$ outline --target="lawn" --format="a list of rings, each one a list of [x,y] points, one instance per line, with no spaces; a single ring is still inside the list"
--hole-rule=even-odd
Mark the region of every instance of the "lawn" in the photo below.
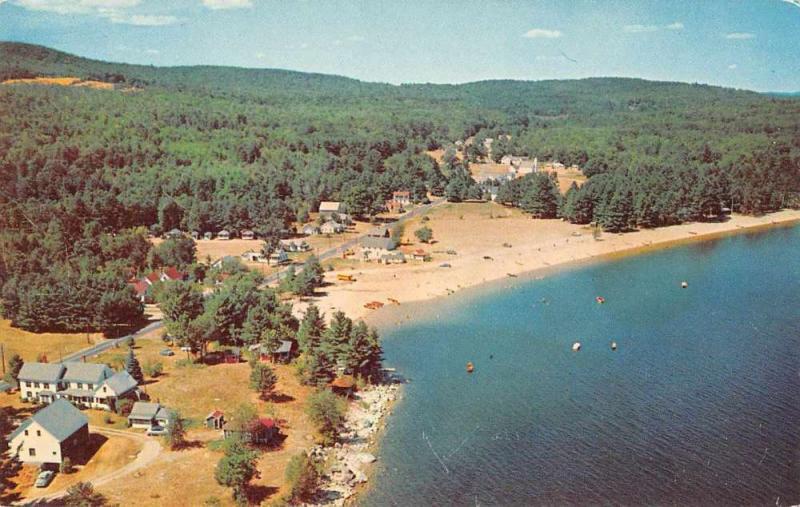
[[[58,361],[60,357],[89,346],[104,339],[102,333],[35,333],[12,327],[10,321],[3,319],[0,323],[0,342],[4,347],[6,362],[15,353],[19,354],[25,361],[35,361],[40,354],[45,354],[49,362]]]
[[[254,480],[251,492],[254,500],[267,501],[285,492],[284,477],[285,467],[292,456],[310,447],[314,439],[313,427],[305,413],[305,401],[312,390],[300,384],[295,375],[293,365],[274,365],[279,378],[276,398],[269,403],[259,399],[257,394],[248,387],[250,368],[248,363],[203,365],[185,365],[186,354],[174,348],[176,355],[171,357],[160,356],[159,351],[167,347],[155,333],[137,341],[134,350],[142,365],[152,361],[160,361],[164,366],[164,374],[154,379],[147,378],[143,388],[151,398],[165,406],[179,410],[182,416],[191,422],[187,439],[197,443],[182,451],[166,451],[147,469],[136,473],[133,481],[123,481],[100,489],[114,502],[139,505],[170,505],[175,504],[200,505],[210,497],[219,498],[225,504],[232,504],[230,490],[220,487],[213,478],[214,467],[223,454],[206,448],[206,443],[221,438],[221,432],[203,429],[202,421],[209,412],[218,408],[228,415],[244,402],[254,404],[262,415],[272,414],[281,421],[282,433],[287,436],[278,449],[264,450],[259,461],[260,478]],[[96,357],[97,362],[117,362],[128,352],[125,346]],[[101,424],[104,413],[93,414],[87,410],[93,424]],[[140,488],[142,482],[153,485],[149,488]]]

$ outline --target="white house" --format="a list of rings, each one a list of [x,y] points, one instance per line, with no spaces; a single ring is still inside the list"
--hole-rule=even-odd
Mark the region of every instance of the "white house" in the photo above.
[[[264,256],[259,252],[257,252],[250,250],[241,254],[241,257],[247,261],[252,262],[264,262]]]
[[[303,240],[299,241],[286,239],[288,240],[280,240],[281,247],[285,249],[288,252],[303,252],[311,250],[310,245]]]
[[[271,253],[270,257],[269,255],[268,265],[282,265],[288,263],[289,259],[288,255],[285,250],[281,248]]]
[[[342,203],[337,201],[322,201],[319,206],[319,215],[326,219],[330,219],[333,214],[340,214],[344,213],[344,207]]]
[[[128,422],[130,427],[148,429],[156,427],[166,427],[170,425],[171,417],[167,409],[158,403],[143,402],[139,401],[134,404],[128,417]]]
[[[396,248],[394,242],[391,238],[367,236],[361,239],[361,259],[367,261],[371,261],[375,260],[380,261],[383,256],[388,254]]]
[[[319,234],[320,232],[320,228],[314,224],[305,224],[302,229],[302,233],[307,236]]]
[[[60,465],[66,456],[75,462],[89,446],[88,418],[66,400],[60,399],[40,410],[21,424],[9,437],[9,452],[24,463],[50,465]]]
[[[393,200],[403,205],[409,205],[411,202],[411,196],[409,190],[403,190],[399,191],[393,191]]]
[[[54,363],[43,363],[29,362],[23,364],[18,377],[21,400],[43,403],[52,403],[60,399],[65,399],[79,406],[107,410],[115,410],[118,400],[125,398],[139,399],[139,392],[136,380],[125,371],[115,372],[105,364],[76,362]]]
[[[254,231],[250,230],[244,230],[242,231],[241,232],[241,239],[246,240],[252,240],[256,237]]]
[[[230,232],[224,229],[217,234],[217,239],[222,240],[229,240],[230,238]]]
[[[320,230],[322,234],[338,234],[344,232],[345,226],[339,223],[332,220],[330,220],[322,224]]]

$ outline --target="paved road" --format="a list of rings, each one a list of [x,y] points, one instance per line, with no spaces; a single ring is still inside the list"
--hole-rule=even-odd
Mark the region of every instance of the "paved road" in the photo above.
[[[74,361],[92,357],[120,344],[124,344],[127,339],[131,337],[137,338],[154,330],[160,329],[164,324],[160,321],[156,321],[134,333],[115,339],[108,339],[90,347],[78,351],[63,357],[63,361]],[[349,240],[342,244],[334,248],[324,251],[318,255],[319,260],[321,261],[340,256],[346,251],[358,245],[359,241],[365,236],[363,235]],[[405,222],[428,211],[434,207],[444,204],[447,200],[442,198],[425,205],[419,206],[405,214],[396,221],[395,224],[400,224]],[[266,277],[265,281],[265,285],[276,282],[286,275],[287,270],[283,270]]]
[[[162,450],[158,437],[148,437],[140,433],[90,426],[90,432],[126,438],[137,441],[143,445],[134,460],[114,471],[98,476],[81,478],[85,482],[90,482],[96,488],[146,467],[158,457]],[[66,495],[68,489],[64,489],[42,496],[24,500],[20,505],[34,505],[39,502],[56,500]]]
[[[84,357],[88,358],[97,355],[110,348],[114,347],[118,344],[123,343],[130,337],[137,338],[145,334],[162,327],[163,325],[161,321],[156,321],[133,333],[119,338],[111,339],[106,339],[90,347],[78,351],[63,357],[63,361],[81,361]]]

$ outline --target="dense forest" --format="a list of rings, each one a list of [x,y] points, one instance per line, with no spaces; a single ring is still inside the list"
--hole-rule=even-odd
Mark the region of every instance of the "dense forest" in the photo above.
[[[625,79],[589,79],[573,81],[487,81],[461,85],[393,85],[362,82],[344,77],[274,70],[215,67],[154,67],[99,62],[28,44],[0,43],[0,79],[66,75],[116,84],[117,90],[19,84],[0,85],[0,279],[4,315],[28,329],[111,329],[140,312],[124,281],[133,272],[141,272],[152,260],[145,234],[173,229],[207,231],[252,229],[263,235],[275,235],[308,217],[321,200],[343,200],[353,215],[369,218],[396,189],[409,189],[419,199],[429,192],[456,200],[480,195],[463,164],[436,164],[425,152],[471,137],[495,137],[494,158],[507,153],[579,165],[591,179],[565,196],[553,193],[546,178],[530,177],[501,188],[499,200],[528,209],[536,216],[563,216],[575,222],[601,221],[608,229],[613,208],[623,210],[620,230],[711,218],[725,208],[755,214],[798,203],[800,176],[800,102],[796,100],[710,86]],[[39,323],[17,318],[57,304],[61,310]]]

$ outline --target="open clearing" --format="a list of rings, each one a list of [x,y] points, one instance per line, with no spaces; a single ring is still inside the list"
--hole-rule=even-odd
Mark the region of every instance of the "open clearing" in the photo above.
[[[17,353],[26,361],[35,361],[42,352],[50,362],[58,361],[60,357],[97,343],[104,339],[102,333],[52,333],[34,333],[12,327],[10,320],[2,319],[0,323],[0,343],[4,345],[6,361],[12,354]]]
[[[114,502],[135,505],[200,505],[210,497],[218,497],[225,505],[232,504],[230,489],[219,486],[214,479],[214,467],[223,454],[206,448],[205,443],[221,438],[221,432],[202,428],[202,422],[205,416],[214,409],[221,409],[228,417],[242,403],[253,403],[262,417],[272,415],[281,421],[282,433],[287,436],[278,449],[264,450],[259,461],[260,478],[253,480],[251,493],[254,500],[263,501],[285,492],[284,477],[286,465],[292,456],[311,446],[314,436],[314,429],[305,413],[305,401],[313,389],[301,385],[297,379],[292,365],[274,365],[279,380],[277,394],[272,402],[262,401],[249,387],[250,368],[248,363],[180,366],[179,362],[186,359],[186,354],[174,346],[175,356],[168,357],[160,356],[159,351],[168,347],[160,338],[160,333],[156,332],[138,340],[134,351],[141,364],[158,361],[164,365],[164,373],[156,379],[147,379],[143,388],[153,400],[178,411],[191,423],[187,439],[197,443],[184,450],[163,452],[148,468],[135,472],[133,480],[116,481],[99,489]],[[99,355],[94,361],[118,363],[128,351],[125,346]],[[93,424],[103,423],[103,413],[98,413],[92,420]],[[143,482],[153,486],[144,490],[140,486]],[[119,422],[114,422],[111,427],[118,427]]]

